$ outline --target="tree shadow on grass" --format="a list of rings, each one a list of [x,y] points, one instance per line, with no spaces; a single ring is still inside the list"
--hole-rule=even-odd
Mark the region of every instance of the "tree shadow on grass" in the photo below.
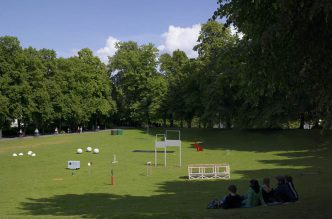
[[[185,145],[186,143],[190,145],[196,142],[203,142],[202,145],[204,149],[213,150],[234,150],[241,151],[262,152],[277,151],[300,150],[312,149],[314,148],[323,146],[332,141],[332,131],[323,136],[320,134],[320,130],[242,130],[208,129],[197,129],[199,128],[188,129],[184,128],[179,130],[181,131],[181,139]],[[164,134],[167,129],[161,128],[150,129],[149,135],[153,135],[162,133]],[[145,133],[143,129],[141,133]],[[331,146],[331,143],[328,144]]]
[[[299,171],[306,172],[313,172],[320,166],[328,165],[330,154],[326,151],[316,151],[280,153],[286,159],[274,160],[260,160],[259,162],[273,165],[275,169],[244,170],[237,170],[232,173],[242,175],[240,179],[223,180],[191,181],[184,179],[179,179],[179,181],[169,181],[159,184],[155,194],[149,196],[121,195],[105,193],[65,194],[42,198],[28,198],[25,202],[21,203],[21,209],[25,212],[24,215],[47,216],[69,216],[81,218],[195,218],[266,218],[261,215],[266,215],[269,219],[278,218],[331,218],[332,211],[329,205],[332,193],[331,186],[327,183],[321,183],[331,179],[331,170],[327,169],[314,175],[300,174]],[[226,189],[228,185],[233,184],[237,185],[239,193],[243,194],[248,187],[248,181],[253,178],[260,180],[265,177],[270,177],[273,185],[275,185],[274,175],[289,174],[293,176],[295,184],[300,196],[300,202],[278,206],[268,207],[263,206],[251,209],[213,210],[207,210],[206,207],[208,202],[216,198],[221,198],[227,193]]]
[[[233,132],[216,130],[211,133],[201,129],[190,132],[183,131],[182,140],[188,142],[201,140],[205,142],[205,149],[215,150],[220,149],[227,149],[243,151],[254,151],[263,152],[274,151],[281,159],[271,160],[257,160],[271,168],[263,169],[253,169],[236,170],[231,173],[236,174],[241,178],[225,180],[191,181],[180,177],[178,181],[168,181],[158,185],[158,189],[151,196],[127,195],[120,195],[109,193],[93,193],[57,195],[43,198],[29,198],[22,202],[20,208],[24,211],[24,215],[49,216],[68,216],[86,218],[214,218],[311,218],[332,218],[332,209],[330,205],[332,190],[330,184],[332,173],[329,164],[332,155],[328,137],[320,137],[314,133],[305,136],[296,132],[277,132],[266,134],[237,131]],[[300,201],[293,204],[269,207],[259,207],[251,209],[213,210],[206,210],[207,203],[213,199],[222,197],[227,193],[226,189],[229,184],[236,184],[241,195],[248,189],[248,180],[255,178],[260,180],[265,177],[273,177],[281,174],[289,174],[293,176],[296,187],[300,195]],[[160,134],[160,130],[153,130]]]

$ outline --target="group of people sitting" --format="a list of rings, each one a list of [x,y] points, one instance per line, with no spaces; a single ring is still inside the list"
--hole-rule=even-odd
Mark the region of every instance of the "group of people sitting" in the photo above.
[[[264,178],[261,187],[257,180],[253,179],[249,181],[249,188],[245,195],[241,196],[237,194],[237,189],[235,185],[229,185],[228,190],[229,194],[220,200],[214,200],[208,204],[208,208],[222,208],[226,209],[233,208],[248,208],[257,206],[262,205],[273,205],[280,204],[288,202],[294,202],[298,200],[298,194],[296,190],[291,176],[276,176],[277,183],[277,187],[273,189],[270,184],[270,178]]]

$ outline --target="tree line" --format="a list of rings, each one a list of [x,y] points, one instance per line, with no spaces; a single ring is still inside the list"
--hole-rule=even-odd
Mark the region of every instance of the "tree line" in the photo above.
[[[0,129],[8,129],[12,121],[18,119],[19,128],[27,129],[37,127],[43,130],[52,130],[57,126],[60,130],[82,126],[93,130],[96,126],[109,127],[113,125],[130,126],[154,125],[159,126],[198,127],[281,128],[297,126],[303,128],[305,122],[310,122],[316,126],[331,127],[332,115],[332,76],[331,72],[332,42],[331,3],[320,1],[299,0],[295,1],[255,1],[237,0],[227,1],[219,0],[219,7],[210,20],[202,26],[197,45],[193,48],[198,52],[198,58],[191,59],[182,51],[178,50],[170,54],[161,54],[153,44],[139,45],[134,41],[116,43],[117,50],[114,56],[110,57],[106,65],[87,48],[80,50],[76,56],[65,58],[57,58],[55,50],[28,48],[22,48],[17,37],[6,36],[0,37]],[[238,34],[232,34],[230,28],[237,27]]]

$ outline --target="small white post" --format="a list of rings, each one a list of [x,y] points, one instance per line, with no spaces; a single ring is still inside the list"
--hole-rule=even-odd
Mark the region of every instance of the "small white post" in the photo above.
[[[88,162],[89,176],[91,175],[91,168],[92,162]]]
[[[146,163],[147,167],[147,176],[151,175],[150,174],[151,161],[149,161]]]
[[[167,157],[166,149],[167,151],[166,147],[166,145],[164,150],[165,162],[165,168],[167,164],[166,163],[166,155]]]
[[[112,162],[113,164],[118,162],[116,159],[116,155],[114,153],[113,155],[113,161]]]
[[[157,165],[157,149],[155,147],[155,168]]]

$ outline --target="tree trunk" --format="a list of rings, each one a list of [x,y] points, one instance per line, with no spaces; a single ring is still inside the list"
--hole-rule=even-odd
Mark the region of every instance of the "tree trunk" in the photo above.
[[[163,117],[163,127],[166,127],[166,120],[167,122],[166,118],[166,114],[164,112]]]
[[[227,117],[226,122],[226,128],[229,129],[231,128],[231,122],[229,117]]]
[[[302,112],[300,115],[300,124],[299,129],[304,129],[304,125],[305,121],[304,119],[304,115]]]
[[[187,122],[187,127],[190,128],[192,127],[192,119],[188,119]]]
[[[211,119],[208,123],[208,128],[213,128],[213,121]]]
[[[170,114],[170,126],[173,127],[174,127],[174,119],[173,114],[174,113]]]
[[[0,127],[0,140],[2,137],[2,129]]]
[[[180,122],[180,127],[183,128],[183,119],[181,119]]]
[[[62,129],[62,119],[60,117],[59,127],[59,131],[63,130]]]

